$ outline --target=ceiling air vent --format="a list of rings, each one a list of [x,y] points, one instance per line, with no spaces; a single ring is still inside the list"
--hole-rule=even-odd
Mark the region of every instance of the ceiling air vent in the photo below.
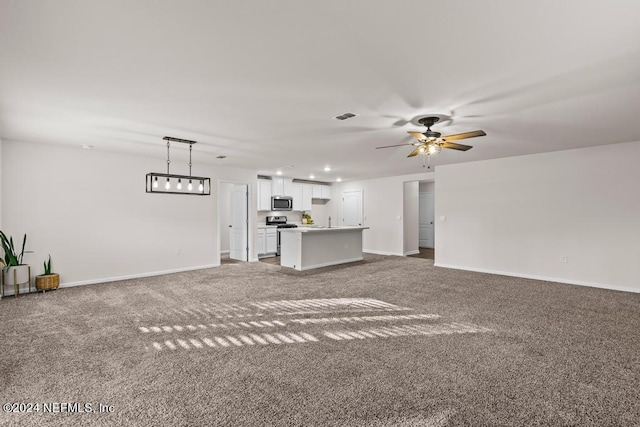
[[[335,118],[339,120],[344,120],[349,119],[355,117],[356,117],[356,115],[352,113],[345,113],[336,117]]]

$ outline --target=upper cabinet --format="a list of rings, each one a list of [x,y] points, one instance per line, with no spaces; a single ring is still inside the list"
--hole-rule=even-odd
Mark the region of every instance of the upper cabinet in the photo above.
[[[292,188],[293,183],[291,178],[283,178],[283,195],[285,196],[289,196],[293,197],[293,186]]]
[[[317,199],[331,199],[331,187],[328,185],[316,184],[312,184],[312,198]]]
[[[301,184],[302,188],[302,193],[301,210],[304,211],[310,211],[312,208],[312,184]]]
[[[292,182],[292,187],[293,207],[293,211],[303,211],[303,184],[298,182]]]
[[[258,179],[258,198],[257,196],[258,211],[271,211],[272,180]]]
[[[327,185],[322,185],[321,188],[321,195],[323,199],[331,199],[331,187]]]
[[[312,197],[318,199],[322,198],[322,186],[317,184],[312,184]]]
[[[310,211],[312,208],[312,199],[323,199],[327,200],[331,199],[331,188],[329,185],[317,184],[313,184],[302,182],[293,182],[292,178],[278,177],[272,177],[272,179],[258,179],[258,211],[271,211],[271,196],[288,196],[293,198],[293,211]]]
[[[271,184],[271,192],[273,196],[286,196],[293,197],[292,182],[292,178],[276,177],[272,177]]]

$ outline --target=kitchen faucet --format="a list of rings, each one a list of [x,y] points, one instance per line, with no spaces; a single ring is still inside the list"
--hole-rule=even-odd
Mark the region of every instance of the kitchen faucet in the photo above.
[[[328,220],[328,228],[331,228],[331,218],[329,215]]]

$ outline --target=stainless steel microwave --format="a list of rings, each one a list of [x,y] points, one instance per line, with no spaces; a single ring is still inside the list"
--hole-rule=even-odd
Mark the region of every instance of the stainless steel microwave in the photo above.
[[[291,211],[293,207],[293,201],[292,197],[288,196],[273,196],[271,199],[271,211]]]

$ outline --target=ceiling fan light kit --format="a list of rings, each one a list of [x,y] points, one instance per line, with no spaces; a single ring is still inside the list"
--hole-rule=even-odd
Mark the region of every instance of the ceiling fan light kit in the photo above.
[[[211,194],[211,187],[210,178],[207,177],[191,176],[192,162],[192,147],[197,141],[186,140],[166,136],[162,139],[167,141],[167,173],[159,173],[153,172],[146,174],[146,193],[165,194],[197,195],[202,196]],[[170,173],[170,142],[176,142],[189,144],[189,175],[178,175]]]
[[[400,144],[378,147],[376,149],[388,148],[402,146],[410,146],[415,147],[407,157],[413,157],[421,154],[426,157],[428,162],[428,157],[440,153],[442,148],[452,149],[460,151],[466,151],[472,148],[472,146],[461,144],[451,142],[451,141],[476,137],[487,135],[484,131],[480,130],[445,136],[442,136],[440,132],[432,131],[431,127],[440,120],[440,117],[434,116],[419,118],[418,122],[428,128],[425,132],[409,131],[407,132],[418,140],[409,144]]]

